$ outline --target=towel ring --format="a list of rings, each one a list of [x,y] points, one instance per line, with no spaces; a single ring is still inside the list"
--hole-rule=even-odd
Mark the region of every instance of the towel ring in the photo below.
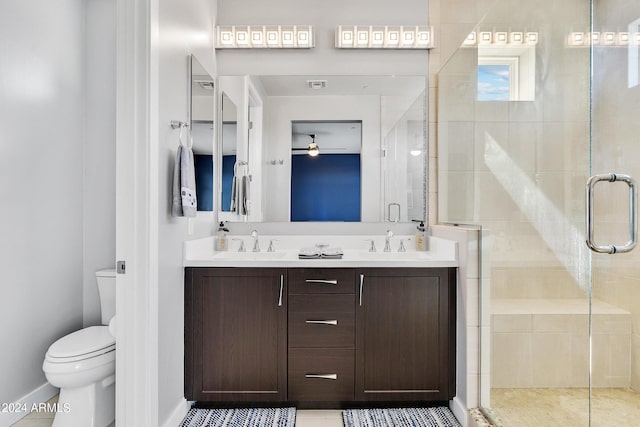
[[[180,146],[184,146],[183,145],[182,135],[183,129],[186,129],[187,135],[188,137],[186,146],[191,149],[193,146],[193,140],[190,127],[189,127],[188,123],[182,122],[178,122],[182,124],[179,127],[179,142]],[[172,122],[172,128],[176,129],[173,126],[173,120]]]

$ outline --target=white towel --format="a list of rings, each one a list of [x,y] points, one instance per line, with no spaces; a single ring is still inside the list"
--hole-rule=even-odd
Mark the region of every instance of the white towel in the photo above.
[[[172,212],[174,216],[195,217],[197,212],[197,205],[195,175],[194,156],[190,147],[181,144],[178,148],[174,168],[173,189]]]

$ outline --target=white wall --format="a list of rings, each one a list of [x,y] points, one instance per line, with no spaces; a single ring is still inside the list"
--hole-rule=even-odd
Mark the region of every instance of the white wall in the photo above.
[[[276,160],[276,165],[267,164],[265,168],[266,188],[276,188],[280,191],[269,191],[266,203],[265,220],[271,222],[288,222],[290,218],[290,193],[292,120],[362,120],[361,176],[363,177],[361,187],[362,222],[380,222],[382,206],[380,187],[381,176],[380,121],[380,96],[314,96],[312,97],[266,97],[265,140],[265,161]],[[279,159],[284,161],[282,165],[278,164]]]
[[[0,402],[12,402],[28,394],[46,382],[42,369],[44,354],[54,340],[82,326],[83,272],[83,167],[83,39],[84,2],[79,0],[3,2],[0,18],[0,112],[0,283],[3,291],[0,300],[0,343]],[[7,418],[0,418],[1,426]]]
[[[158,174],[151,177],[152,189],[152,203],[157,203],[157,215],[149,220],[153,228],[157,223],[157,229],[151,230],[152,255],[157,261],[157,275],[152,274],[152,285],[151,310],[157,317],[157,337],[151,337],[151,343],[157,338],[158,388],[158,425],[162,425],[170,418],[184,408],[184,343],[183,339],[184,317],[184,280],[182,264],[182,242],[189,238],[188,219],[171,217],[171,194],[174,161],[178,142],[178,132],[169,127],[170,120],[187,120],[187,90],[189,83],[187,72],[188,56],[192,52],[211,75],[215,76],[215,60],[212,47],[212,25],[215,14],[215,0],[196,0],[185,2],[178,0],[158,0],[158,15],[152,18],[152,57],[151,62],[152,85],[151,124],[158,127],[152,132],[152,148],[151,170]],[[212,225],[200,224],[195,233],[209,234]],[[157,45],[153,43],[157,36]],[[155,142],[153,135],[158,135]],[[155,276],[157,283],[153,283]]]
[[[84,140],[83,199],[83,325],[87,326],[101,324],[100,304],[95,271],[107,268],[114,268],[115,254],[115,184],[116,164],[115,160],[116,32],[116,19],[115,0],[86,0],[85,29],[85,83],[84,87],[85,105]]]

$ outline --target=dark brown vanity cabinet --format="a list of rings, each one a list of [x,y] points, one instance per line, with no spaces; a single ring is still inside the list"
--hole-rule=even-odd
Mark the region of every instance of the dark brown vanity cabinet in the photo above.
[[[288,399],[299,407],[341,407],[354,400],[355,321],[355,271],[351,269],[305,269],[289,269],[288,346]]]
[[[404,269],[358,269],[358,300],[356,308],[356,368],[355,401],[447,401],[455,396],[455,268]]]
[[[456,268],[186,268],[185,300],[185,395],[187,399],[208,402],[288,402],[300,407],[331,408],[367,404],[401,402],[446,401],[455,396],[455,308]]]
[[[286,269],[246,268],[187,268],[185,278],[185,397],[189,400],[212,402],[238,402],[287,401],[287,273]]]

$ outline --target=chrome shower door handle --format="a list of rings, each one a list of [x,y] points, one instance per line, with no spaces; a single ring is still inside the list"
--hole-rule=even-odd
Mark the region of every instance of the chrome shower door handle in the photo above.
[[[608,174],[601,174],[590,177],[586,186],[586,244],[593,252],[612,254],[629,252],[635,248],[637,241],[637,188],[635,180],[630,175],[610,173]],[[629,240],[625,245],[619,246],[613,244],[609,245],[600,245],[594,242],[593,236],[594,234],[594,211],[593,202],[595,185],[601,181],[615,182],[620,181],[625,182],[629,188]]]

